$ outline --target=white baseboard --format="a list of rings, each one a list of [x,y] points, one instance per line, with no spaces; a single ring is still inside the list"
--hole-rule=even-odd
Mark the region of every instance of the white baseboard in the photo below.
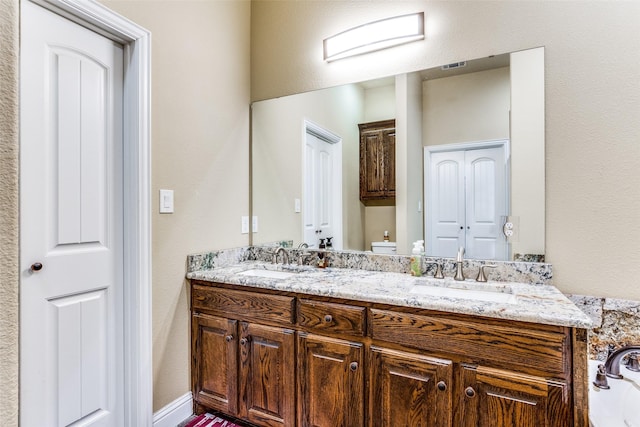
[[[153,416],[153,427],[176,427],[177,425],[193,415],[193,408],[192,393],[188,392],[167,405],[158,411]]]

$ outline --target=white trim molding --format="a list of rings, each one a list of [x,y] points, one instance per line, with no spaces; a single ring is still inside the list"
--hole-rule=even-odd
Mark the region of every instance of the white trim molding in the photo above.
[[[151,295],[151,236],[150,205],[150,99],[151,33],[145,29],[92,0],[31,0],[42,6],[123,45],[125,54],[124,97],[124,151],[124,272],[125,384],[125,427],[143,427],[152,425],[153,405]]]
[[[193,415],[193,406],[192,393],[188,392],[162,408],[153,415],[153,427],[174,427]]]

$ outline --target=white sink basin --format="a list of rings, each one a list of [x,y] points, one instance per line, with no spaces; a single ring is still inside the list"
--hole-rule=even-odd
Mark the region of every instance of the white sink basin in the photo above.
[[[279,279],[286,279],[296,275],[296,273],[287,271],[274,270],[258,269],[252,269],[237,273],[239,275],[268,278]]]
[[[611,426],[632,427],[640,427],[640,410],[637,409],[640,402],[640,372],[634,372],[627,369],[623,366],[620,367],[620,373],[625,377],[622,379],[617,379],[607,378],[610,389],[606,390],[597,388],[592,384],[595,379],[597,370],[597,365],[604,362],[590,360],[588,365],[589,371],[589,408],[590,422],[593,427],[607,427]]]
[[[480,288],[474,289],[473,285],[447,286],[439,286],[426,284],[424,285],[416,285],[409,291],[413,294],[428,296],[453,298],[478,301],[487,302],[492,302],[510,304],[515,304],[518,302],[516,297],[508,287],[501,287],[494,290],[487,288]]]

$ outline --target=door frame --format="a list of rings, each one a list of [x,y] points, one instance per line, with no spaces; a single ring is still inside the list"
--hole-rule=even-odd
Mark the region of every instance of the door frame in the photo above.
[[[123,144],[124,276],[124,376],[125,426],[152,426],[153,408],[151,293],[150,149],[150,65],[151,33],[98,3],[85,0],[22,0],[30,1],[123,45],[124,51],[123,122]]]
[[[431,216],[430,211],[427,207],[429,193],[428,192],[431,182],[430,173],[431,175],[431,155],[435,153],[455,151],[463,151],[477,149],[502,148],[504,155],[505,179],[505,205],[507,212],[511,212],[511,186],[510,163],[510,140],[506,138],[502,139],[469,142],[445,144],[429,146],[425,146],[423,158],[424,162],[423,189],[424,211],[424,238],[426,243],[428,238],[427,231],[430,226]],[[506,247],[507,257],[511,251],[511,243],[507,239]]]
[[[332,169],[334,173],[331,186],[332,220],[334,225],[333,248],[342,250],[344,241],[343,236],[342,190],[342,145],[343,139],[339,136],[307,119],[303,119],[302,154],[302,189],[303,201],[306,196],[304,192],[307,176],[306,151],[306,142],[307,134],[311,134],[333,146],[334,150]],[[301,223],[302,240],[303,242],[305,237],[304,222],[304,216],[308,213],[302,212],[303,216]]]

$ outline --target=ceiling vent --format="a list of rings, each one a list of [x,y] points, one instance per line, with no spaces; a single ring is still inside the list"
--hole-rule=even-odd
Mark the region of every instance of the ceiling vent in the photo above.
[[[448,70],[465,67],[466,65],[466,61],[459,61],[461,62],[456,62],[449,64],[441,66],[441,69],[444,70]]]

